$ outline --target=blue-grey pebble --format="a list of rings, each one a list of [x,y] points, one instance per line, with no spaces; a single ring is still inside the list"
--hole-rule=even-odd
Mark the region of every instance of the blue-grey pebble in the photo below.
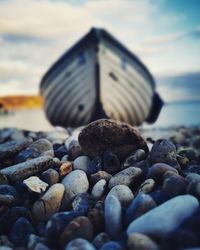
[[[155,207],[156,207],[156,203],[155,202],[151,196],[147,194],[139,193],[141,194],[138,194],[127,209],[125,215],[125,220],[127,225],[137,218],[144,214]]]
[[[76,158],[73,162],[73,169],[76,170],[81,170],[85,172],[87,174],[91,173],[90,172],[90,163],[91,161],[89,157],[85,156],[80,156]]]
[[[106,197],[104,207],[105,224],[106,234],[107,232],[109,236],[114,239],[118,237],[122,230],[122,210],[121,205],[119,201],[115,196],[111,195],[110,195]]]
[[[103,179],[99,181],[94,185],[94,187],[92,189],[92,193],[91,191],[92,196],[96,199],[98,199],[104,194],[106,187],[106,181],[107,180]]]
[[[70,241],[65,248],[65,250],[96,250],[94,246],[88,241],[84,239],[80,238],[77,238],[77,239]]]
[[[95,201],[92,196],[87,193],[83,193],[81,194],[77,194],[73,200],[72,205],[72,207],[74,211],[75,212],[80,215],[87,215],[91,208],[95,205]]]
[[[106,243],[99,249],[102,250],[123,250],[122,246],[118,243],[114,241],[110,241]]]
[[[20,217],[14,224],[11,230],[10,237],[11,241],[17,246],[26,246],[28,242],[28,239],[29,235],[34,233],[35,231],[33,227],[29,221],[25,218],[24,217]]]
[[[194,212],[198,209],[199,205],[198,200],[194,197],[190,195],[182,195],[171,199],[165,202],[159,206],[151,210],[142,216],[133,221],[129,226],[127,230],[127,234],[129,235],[133,233],[141,233],[157,237],[161,237],[166,235],[180,226],[181,223],[186,219],[190,218]]]
[[[65,192],[64,197],[66,205],[67,205],[71,204],[71,200],[78,194],[87,192],[89,188],[89,184],[87,176],[85,172],[81,170],[74,170],[65,177],[64,178],[62,181],[62,183],[65,187]]]
[[[124,185],[117,185],[113,187],[110,191],[107,196],[113,195],[114,196],[120,201],[121,205],[127,207],[132,201],[134,197],[134,196],[131,190],[128,186]]]

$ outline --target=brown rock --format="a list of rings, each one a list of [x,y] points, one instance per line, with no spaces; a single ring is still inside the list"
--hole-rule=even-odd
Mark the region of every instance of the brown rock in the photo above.
[[[120,122],[117,122],[113,120],[104,119],[100,119],[91,123],[84,128],[79,135],[79,142],[85,154],[91,157],[95,157],[96,156],[101,155],[106,151],[110,151],[117,155],[121,159],[123,159],[138,149],[144,149],[147,153],[148,148],[146,143],[140,134],[138,130],[128,124]]]
[[[61,177],[63,177],[70,173],[72,170],[72,163],[69,161],[64,163],[60,166],[59,171],[59,173]]]
[[[89,219],[88,218],[84,216],[80,216],[71,221],[64,229],[62,233],[59,241],[60,243],[61,249],[65,249],[64,248],[68,242],[72,240],[78,238],[82,238],[91,241],[93,237],[94,232],[93,231],[93,226]]]

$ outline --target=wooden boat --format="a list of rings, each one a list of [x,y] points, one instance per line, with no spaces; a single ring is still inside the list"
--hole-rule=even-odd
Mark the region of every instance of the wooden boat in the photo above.
[[[153,77],[141,61],[110,34],[103,29],[92,28],[89,32],[57,61],[48,71],[41,80],[40,87],[41,94],[44,98],[44,103],[46,115],[50,122],[54,125],[75,127],[84,125],[94,120],[101,118],[110,118],[129,123],[133,125],[139,125],[145,121],[150,123],[154,122],[157,118],[162,106],[162,100],[155,91],[155,83]]]

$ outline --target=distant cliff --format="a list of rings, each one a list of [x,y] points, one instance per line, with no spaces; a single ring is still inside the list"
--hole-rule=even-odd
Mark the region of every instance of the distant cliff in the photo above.
[[[41,108],[43,105],[43,101],[41,96],[3,96],[5,97],[0,97],[0,107],[6,110],[27,109],[38,108]]]

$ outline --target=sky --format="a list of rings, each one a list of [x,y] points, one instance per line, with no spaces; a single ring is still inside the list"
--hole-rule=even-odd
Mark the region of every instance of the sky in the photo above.
[[[165,101],[184,100],[200,100],[200,0],[0,0],[0,96],[23,94],[38,94],[39,90],[39,85],[41,78],[51,65],[68,49],[79,39],[94,26],[104,28],[112,34],[128,48],[141,59],[142,62],[147,66],[157,82],[157,87],[159,92]]]

